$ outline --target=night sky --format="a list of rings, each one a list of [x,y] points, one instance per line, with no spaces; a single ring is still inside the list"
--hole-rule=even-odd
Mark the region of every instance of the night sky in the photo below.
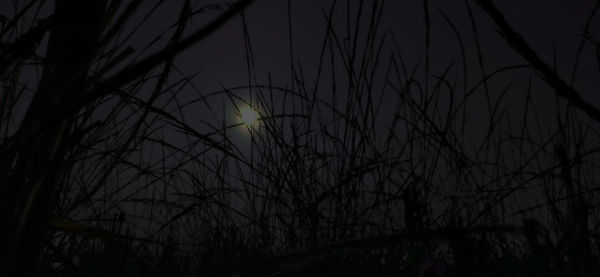
[[[326,36],[328,17],[331,11],[331,25],[342,48],[350,49],[353,43],[357,44],[357,63],[373,59],[360,53],[366,46],[368,28],[373,18],[372,11],[381,12],[374,42],[381,43],[380,60],[373,83],[381,102],[375,127],[375,138],[383,140],[398,108],[398,93],[386,84],[401,86],[407,79],[384,81],[385,70],[391,60],[401,58],[407,70],[414,70],[414,77],[422,87],[428,86],[429,92],[411,92],[415,100],[431,94],[437,78],[449,68],[446,78],[456,85],[457,91],[474,91],[465,105],[466,115],[463,151],[473,157],[479,144],[485,138],[489,121],[488,106],[500,100],[500,107],[509,117],[498,124],[502,130],[510,130],[516,136],[521,135],[527,88],[531,79],[531,95],[537,114],[537,120],[528,114],[526,129],[530,136],[541,143],[556,131],[557,106],[560,116],[565,116],[565,102],[528,67],[505,71],[490,79],[488,85],[491,102],[487,101],[481,80],[483,76],[469,9],[472,13],[482,56],[483,70],[487,75],[503,67],[528,64],[502,38],[492,20],[472,1],[427,1],[430,20],[429,77],[425,78],[425,18],[424,1],[377,1],[375,5],[368,1],[349,1],[324,1],[264,1],[255,2],[240,16],[233,19],[205,40],[185,51],[176,58],[177,74],[189,76],[196,73],[190,85],[177,93],[178,103],[193,102],[181,109],[176,106],[166,106],[181,114],[198,132],[212,134],[222,126],[227,126],[225,136],[248,161],[252,160],[250,143],[254,138],[261,145],[259,135],[251,139],[249,129],[240,123],[236,110],[248,103],[257,104],[259,96],[275,99],[272,106],[276,119],[262,119],[280,124],[291,141],[291,117],[277,117],[303,107],[302,100],[286,98],[281,90],[268,91],[267,86],[289,89],[330,104],[335,100],[337,109],[343,111],[348,100],[348,80],[343,74],[344,64],[339,53],[334,54],[334,65],[330,64],[329,48],[333,42]],[[595,4],[592,0],[569,3],[563,1],[502,1],[496,4],[507,20],[525,39],[546,63],[554,65],[562,78],[570,80],[584,25]],[[600,103],[597,92],[600,82],[594,48],[587,43],[581,54],[573,85],[591,104]],[[144,48],[164,26],[168,26],[179,11],[179,6],[162,4],[129,42],[136,50]],[[190,32],[224,10],[225,6],[215,6],[192,20],[186,30]],[[515,196],[516,210],[536,205],[541,199],[528,193]],[[508,156],[514,154],[509,146],[504,145],[480,160],[495,160],[494,155]],[[229,172],[232,186],[238,182],[234,176],[254,176],[246,170]],[[447,20],[452,21],[462,40],[466,64],[464,70],[459,40]],[[326,50],[322,72],[318,77],[319,61],[324,42]],[[176,143],[186,144],[185,140],[176,133],[165,132]],[[539,159],[539,164],[552,163],[552,153],[548,152]],[[438,104],[443,107],[450,100],[441,92]],[[337,71],[335,92],[332,84],[331,69]],[[324,108],[320,116],[331,119],[331,112]],[[589,23],[592,30],[597,30],[598,18]],[[579,112],[582,122],[588,122],[588,117]],[[207,156],[221,157],[219,153],[208,152]],[[167,32],[159,42],[164,42],[171,32]],[[537,149],[521,150],[529,155]],[[596,144],[595,139],[587,139],[586,143]],[[486,173],[476,173],[485,181]],[[262,115],[269,116],[267,110],[261,110]],[[256,126],[255,135],[260,134],[260,128]],[[300,90],[299,78],[305,86]],[[224,139],[218,135],[212,135],[217,140]],[[317,129],[316,118],[312,127]],[[197,3],[196,10],[204,4]],[[468,74],[465,81],[463,70]]]
[[[326,31],[327,17],[333,1],[271,1],[265,0],[254,3],[243,14],[253,52],[253,77],[248,74],[242,19],[237,17],[204,41],[184,52],[177,58],[177,65],[183,74],[190,74],[200,71],[193,83],[202,92],[207,94],[228,87],[246,86],[250,84],[265,85],[271,80],[272,84],[281,87],[292,87],[291,63],[302,66],[304,81],[314,88],[320,53]],[[462,66],[460,48],[456,35],[445,19],[442,13],[457,27],[464,44],[469,78],[467,87],[472,88],[475,83],[482,80],[471,23],[466,5],[470,5],[475,19],[485,70],[488,74],[504,66],[521,65],[526,63],[500,36],[495,25],[479,7],[470,2],[429,1],[429,11],[431,19],[430,72],[439,76],[452,62],[455,70]],[[566,1],[502,1],[496,4],[508,21],[526,40],[545,62],[556,65],[556,69],[565,80],[571,80],[575,58],[581,39],[584,25],[595,3],[591,1],[564,2]],[[385,1],[378,29],[378,39],[385,35],[382,59],[400,55],[410,69],[418,63],[417,76],[423,74],[425,46],[423,1]],[[556,105],[555,96],[530,70],[524,69],[504,74],[493,80],[497,94],[508,82],[514,82],[507,98],[512,109],[518,109],[523,101],[521,97],[529,76],[534,76],[534,85],[541,87],[533,92],[537,108],[552,114]],[[358,42],[364,41],[365,32],[370,20],[371,3],[363,3],[360,23],[356,21],[358,1],[349,1],[351,13],[348,20],[347,1],[338,1],[333,16],[334,29],[338,34],[340,40],[355,36],[346,33],[350,27],[352,34],[357,24],[361,27]],[[596,93],[600,80],[597,76],[597,64],[593,47],[586,45],[583,49],[573,86],[592,104],[600,102]],[[166,26],[179,8],[166,4],[161,6],[142,28],[139,36],[130,42],[138,49],[143,48],[162,26]],[[316,94],[319,99],[329,99],[332,90],[326,85],[321,85]],[[203,24],[205,20],[199,18],[192,21],[187,30]],[[288,12],[288,3],[290,8],[292,34],[290,43]],[[394,112],[395,106],[391,105],[380,112],[390,114]],[[330,76],[325,73],[320,82],[327,85]],[[248,91],[235,91],[247,98]],[[206,12],[207,16],[217,14],[219,10]],[[598,18],[591,22],[592,30],[598,23]],[[463,78],[454,72],[453,78]],[[393,44],[393,38],[397,41],[397,49]]]

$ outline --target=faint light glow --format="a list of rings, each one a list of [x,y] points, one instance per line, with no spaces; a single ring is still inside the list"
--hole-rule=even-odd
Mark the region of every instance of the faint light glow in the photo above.
[[[245,106],[240,109],[240,117],[243,123],[247,124],[248,126],[252,126],[259,118],[259,116],[258,112],[253,109],[249,106]]]

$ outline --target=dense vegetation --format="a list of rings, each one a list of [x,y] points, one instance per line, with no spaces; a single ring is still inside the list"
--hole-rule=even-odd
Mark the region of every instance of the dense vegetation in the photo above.
[[[293,3],[288,2],[289,51],[289,80],[272,79],[257,69],[249,20],[243,11],[252,1],[205,5],[200,1],[14,0],[0,22],[0,217],[4,222],[0,232],[0,276],[482,276],[594,276],[600,274],[597,191],[600,112],[581,90],[597,89],[578,84],[588,76],[598,76],[600,67],[600,38],[594,37],[599,1],[582,20],[582,30],[574,30],[580,45],[568,71],[555,65],[562,52],[553,52],[553,61],[545,61],[489,0],[464,1],[466,29],[443,11],[433,9],[428,0],[421,0],[423,52],[403,54],[404,35],[386,31],[383,24],[387,1],[333,1],[323,15],[323,29],[314,63],[296,60],[302,44],[294,39]],[[241,23],[248,79],[244,85],[224,83],[220,89],[208,91],[195,81],[197,74],[178,70],[176,56],[200,43],[234,19]],[[150,45],[136,49],[133,38],[150,15],[177,1],[179,10]],[[501,64],[489,64],[481,34],[492,32],[478,23],[483,19],[492,21],[512,58]],[[248,105],[260,113],[258,122],[251,125],[232,120],[228,113],[237,113]],[[436,53],[435,43],[444,43],[457,52]],[[442,42],[435,35],[452,34]]]

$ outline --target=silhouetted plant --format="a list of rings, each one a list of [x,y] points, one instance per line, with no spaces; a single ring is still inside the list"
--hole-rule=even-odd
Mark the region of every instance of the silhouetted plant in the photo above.
[[[27,1],[14,1],[16,13],[2,18],[0,33],[0,214],[5,223],[0,232],[1,276],[193,276],[197,275],[286,276],[482,276],[585,276],[598,273],[598,224],[595,206],[599,111],[533,50],[490,0],[464,1],[470,30],[459,29],[448,14],[433,12],[428,0],[422,1],[424,44],[421,60],[409,65],[401,52],[403,35],[385,31],[381,21],[385,13],[385,1],[333,2],[324,17],[322,46],[314,69],[295,63],[291,0],[289,6],[290,80],[258,79],[250,26],[242,12],[251,1],[203,6],[191,1],[177,2],[181,10],[159,38],[143,52],[128,46],[130,34],[135,34],[150,14],[169,1],[94,1],[60,0],[53,6],[45,1]],[[225,84],[217,91],[199,90],[190,76],[181,76],[174,58],[241,13],[249,79],[247,85]],[[505,64],[493,69],[486,64],[476,13],[486,12],[524,64]],[[460,52],[446,60],[433,54],[432,40],[440,31],[431,21],[442,19],[455,37]],[[259,111],[258,124],[230,123],[218,105],[232,106],[238,113],[247,105]],[[535,96],[537,90],[550,90],[558,96],[553,118],[543,123]],[[200,29],[188,26],[191,19],[211,11],[222,12]],[[581,43],[599,47],[589,24],[598,11],[598,4],[589,16]],[[507,79],[530,75],[526,86],[513,85]],[[247,142],[239,143],[232,132],[247,131]],[[523,107],[511,107],[511,97],[521,97]],[[202,109],[207,118],[189,120]],[[473,45],[466,43],[465,33],[472,32]],[[42,73],[38,78],[28,75],[34,69]],[[470,114],[480,118],[476,123],[469,119]]]

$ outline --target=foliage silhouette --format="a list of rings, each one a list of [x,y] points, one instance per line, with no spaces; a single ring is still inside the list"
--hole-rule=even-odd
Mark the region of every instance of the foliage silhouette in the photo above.
[[[586,21],[570,82],[534,50],[490,0],[464,1],[470,29],[464,30],[445,11],[433,12],[428,0],[422,1],[424,43],[421,62],[409,64],[401,53],[403,36],[382,30],[386,1],[331,2],[326,18],[317,65],[308,69],[294,61],[298,56],[292,18],[293,4],[288,0],[290,79],[284,84],[258,79],[250,26],[243,11],[254,1],[198,6],[197,1],[179,1],[180,12],[148,48],[140,52],[127,45],[151,15],[170,1],[33,0],[13,2],[16,13],[2,17],[0,35],[0,211],[4,224],[0,232],[0,276],[320,276],[327,275],[388,276],[504,276],[508,275],[589,276],[600,274],[596,200],[599,110],[585,100],[574,84],[580,57],[594,55],[582,50],[584,44],[600,50],[591,26],[600,5],[596,4]],[[241,18],[248,74],[248,85],[223,85],[219,91],[206,92],[194,86],[194,77],[178,71],[176,55],[204,40],[234,18]],[[503,64],[493,69],[486,63],[482,30],[474,14],[484,11],[498,27],[504,40],[522,59],[522,64]],[[457,57],[436,57],[437,20],[443,20],[458,45]],[[231,123],[219,105],[230,105],[238,114],[243,106],[257,108],[259,124]],[[538,90],[558,94],[550,120],[541,120]],[[191,20],[215,11],[220,13],[199,29],[189,27]],[[190,119],[201,110],[205,116],[199,123]],[[249,141],[236,140],[236,132],[245,132]],[[519,96],[518,109],[507,102]],[[469,114],[476,114],[480,121],[469,120]]]

